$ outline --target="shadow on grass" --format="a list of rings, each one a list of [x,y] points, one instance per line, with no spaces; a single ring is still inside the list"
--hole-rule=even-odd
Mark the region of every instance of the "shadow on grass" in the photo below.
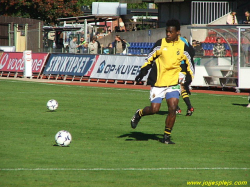
[[[162,115],[167,115],[168,113],[168,111],[159,111],[155,114]]]
[[[70,147],[68,146],[61,146],[57,144],[53,144],[53,146],[60,147]]]
[[[163,135],[157,134],[147,134],[140,132],[131,132],[131,133],[118,136],[118,138],[126,138],[125,141],[143,141],[154,140],[159,141],[161,140]],[[161,136],[161,138],[158,137]]]
[[[242,104],[236,103],[232,103],[232,105],[236,105],[244,107],[245,107],[249,104]]]

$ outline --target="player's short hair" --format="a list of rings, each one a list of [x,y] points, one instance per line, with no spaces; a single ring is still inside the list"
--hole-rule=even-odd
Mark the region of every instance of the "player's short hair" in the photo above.
[[[97,38],[96,35],[95,37],[94,35],[92,38],[92,42],[94,39],[96,42]]]
[[[180,24],[179,20],[175,19],[171,19],[167,21],[166,26],[166,27],[170,27],[171,26],[176,28],[176,31],[180,31]]]

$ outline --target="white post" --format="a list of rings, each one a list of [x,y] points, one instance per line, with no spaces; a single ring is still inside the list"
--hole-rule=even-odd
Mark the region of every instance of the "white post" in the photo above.
[[[84,37],[86,42],[90,42],[88,38],[87,37],[87,31],[88,33],[87,26],[87,19],[85,19],[84,22]]]
[[[238,88],[242,87],[241,86],[240,73],[241,75],[240,69],[241,69],[240,65],[241,67],[241,58],[240,60],[241,54],[241,49],[240,51],[241,44],[240,46],[241,42],[241,29],[242,28],[238,27]]]
[[[27,78],[28,77],[32,78],[32,52],[31,50],[27,50],[23,52],[24,68],[24,73],[23,77]]]

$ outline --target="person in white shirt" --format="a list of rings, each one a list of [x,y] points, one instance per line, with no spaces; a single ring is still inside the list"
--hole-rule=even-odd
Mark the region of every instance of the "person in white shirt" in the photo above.
[[[95,36],[94,35],[91,41],[88,45],[89,50],[89,54],[98,54],[98,48],[97,37]]]
[[[227,20],[227,22],[226,23],[230,25],[233,25],[238,24],[237,17],[236,18],[236,13],[237,12],[233,11],[228,15]]]
[[[53,44],[55,39],[55,31],[50,31],[48,34],[48,48],[53,48]]]
[[[79,46],[76,42],[77,41],[77,37],[72,37],[74,38],[70,41],[69,48],[69,53],[77,53],[77,50]]]

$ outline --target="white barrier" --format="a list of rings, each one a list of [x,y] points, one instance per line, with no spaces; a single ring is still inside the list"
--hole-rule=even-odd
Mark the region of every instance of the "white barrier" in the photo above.
[[[16,47],[14,46],[0,46],[0,50],[3,50],[5,52],[16,52]]]
[[[23,52],[24,68],[24,77],[32,77],[32,51],[28,50],[27,50]]]

